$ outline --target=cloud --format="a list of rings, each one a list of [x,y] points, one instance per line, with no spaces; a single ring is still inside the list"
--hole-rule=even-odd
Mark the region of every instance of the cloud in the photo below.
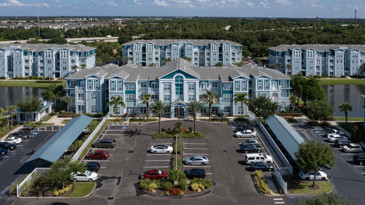
[[[270,7],[269,2],[266,0],[264,1],[260,1],[259,4],[266,9],[269,9]]]
[[[118,7],[118,4],[114,2],[110,1],[111,2],[107,2],[107,5],[116,7],[117,5]]]
[[[253,3],[251,2],[246,2],[246,5],[249,7],[253,7]]]
[[[286,6],[289,6],[293,5],[293,2],[292,2],[288,0],[276,0],[276,3],[279,4]]]
[[[8,2],[2,3],[0,3],[0,7],[51,7],[46,3],[22,3],[18,0],[8,0]]]
[[[170,5],[165,1],[163,0],[162,1],[156,0],[154,0],[154,4],[158,6],[167,7]]]

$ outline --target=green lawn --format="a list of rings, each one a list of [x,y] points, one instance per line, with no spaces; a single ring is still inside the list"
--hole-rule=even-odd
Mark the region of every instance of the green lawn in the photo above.
[[[69,197],[82,197],[87,195],[91,193],[93,190],[96,184],[93,182],[74,182],[74,190],[70,193]]]
[[[66,119],[62,121],[62,124],[67,124],[70,120],[71,119]]]
[[[318,80],[321,85],[348,85],[352,84],[357,85],[365,84],[365,79],[356,79],[338,78],[331,78],[333,79],[327,78],[323,78]]]
[[[330,182],[322,181],[316,181],[316,183],[315,184],[319,186],[319,189],[315,190],[311,188],[313,182],[311,181],[307,181],[309,182],[300,182],[300,184],[292,190],[293,194],[321,194],[329,192],[331,189],[332,191],[332,185]]]
[[[0,87],[31,87],[42,88],[46,88],[53,84],[60,85],[64,85],[62,86],[66,87],[66,81],[65,81],[62,83],[38,83],[34,80],[0,80]]]
[[[363,122],[364,120],[364,118],[360,117],[348,117],[348,121],[354,121]],[[338,116],[334,116],[335,120],[338,121],[344,121],[346,120],[345,117]]]

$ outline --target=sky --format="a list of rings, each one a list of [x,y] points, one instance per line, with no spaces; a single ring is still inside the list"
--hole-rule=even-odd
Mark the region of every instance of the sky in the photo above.
[[[192,16],[237,17],[282,17],[305,18],[354,18],[357,9],[357,18],[365,18],[365,0],[0,0],[0,16],[97,16]]]

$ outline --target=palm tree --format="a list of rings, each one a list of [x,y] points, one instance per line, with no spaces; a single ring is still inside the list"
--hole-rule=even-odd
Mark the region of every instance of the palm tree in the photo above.
[[[7,114],[7,110],[5,110],[2,108],[0,108],[0,117],[2,117],[6,112]],[[0,132],[1,130],[1,125],[0,127]]]
[[[157,113],[159,118],[159,133],[161,136],[161,118],[164,111],[168,106],[163,102],[159,100],[160,101],[156,101],[155,104],[153,104],[152,108],[153,112]]]
[[[193,101],[188,104],[188,109],[193,113],[194,121],[194,134],[196,130],[196,118],[197,112],[199,112],[204,106],[201,102],[195,101]]]
[[[347,121],[348,116],[347,118],[348,114],[348,111],[352,111],[352,106],[351,104],[347,102],[343,102],[339,107],[340,111],[344,112],[345,113],[346,125],[348,120]]]
[[[72,69],[75,71],[73,72],[77,72],[78,67],[79,66],[76,65],[72,66]]]
[[[248,102],[247,95],[249,94],[245,93],[236,93],[234,96],[234,98],[235,96],[234,101],[236,105],[239,101],[241,104],[241,109],[244,109],[243,108],[243,103],[247,104]],[[242,117],[243,115],[243,110],[242,110],[241,115]]]
[[[118,120],[118,112],[116,112],[117,109],[120,104],[121,107],[125,107],[126,106],[122,97],[121,96],[115,97],[117,96],[112,96],[111,99],[112,100],[107,103],[108,108],[111,104],[113,107],[113,113],[116,114],[117,118],[115,119]]]
[[[278,62],[276,65],[278,68],[280,70],[282,66],[282,63]]]
[[[287,73],[285,74],[287,74],[289,70],[290,72],[290,76],[291,74],[291,68],[292,68],[291,64],[288,64],[286,65],[287,69]]]
[[[271,64],[268,66],[272,69],[275,69],[276,67],[276,65],[275,64]]]
[[[65,96],[64,98],[63,96],[63,100],[66,104],[67,110],[68,113],[69,111],[69,105],[68,107],[69,103],[73,102],[72,101],[72,98],[69,96]]]
[[[86,64],[81,64],[81,68],[84,69],[86,68]]]
[[[151,96],[150,94],[144,94],[146,95],[142,96],[143,103],[146,104],[147,117],[147,121],[149,118],[149,103],[152,101]]]
[[[13,126],[13,117],[15,110],[16,112],[17,107],[14,105],[10,105],[8,109],[10,113],[11,119],[11,129]]]
[[[289,99],[290,103],[292,104],[293,110],[293,112],[295,108],[295,104],[297,101],[297,97],[295,95],[291,95]]]
[[[207,91],[206,94],[203,95],[203,96],[205,100],[205,102],[209,104],[209,120],[211,120],[212,110],[212,104],[217,101],[217,98],[215,93],[211,91]]]

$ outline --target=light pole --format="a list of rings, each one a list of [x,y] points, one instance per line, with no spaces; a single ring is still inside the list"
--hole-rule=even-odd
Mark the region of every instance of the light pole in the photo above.
[[[177,146],[178,134],[176,134],[176,138],[175,143],[176,144],[175,147],[175,164],[176,166],[175,167],[177,171]]]

